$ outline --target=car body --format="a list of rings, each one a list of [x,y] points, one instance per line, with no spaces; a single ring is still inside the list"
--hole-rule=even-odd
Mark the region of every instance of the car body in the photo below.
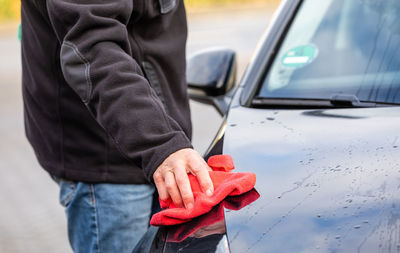
[[[196,221],[176,227],[166,227],[147,233],[150,239],[142,240],[141,248],[153,252],[400,252],[400,113],[398,96],[400,85],[397,81],[397,45],[393,42],[398,40],[396,18],[400,13],[400,8],[396,1],[377,1],[355,0],[347,1],[293,0],[282,3],[238,86],[232,88],[233,68],[222,68],[226,74],[217,74],[208,79],[203,76],[198,84],[190,79],[199,80],[195,70],[189,71],[189,87],[193,89],[190,94],[193,99],[215,105],[225,117],[223,124],[208,152],[212,154],[222,152],[233,156],[237,172],[254,172],[257,176],[256,190],[261,197],[239,211],[225,209],[223,230],[212,228],[206,236],[198,236],[192,231],[190,236],[178,242],[170,237],[178,231],[187,231],[197,226]],[[302,17],[309,29],[318,35],[316,23],[327,25],[320,32],[320,40],[295,31]],[[207,62],[203,68],[221,68],[217,60]],[[334,48],[340,48],[328,57],[327,50],[329,43],[335,44]],[[291,33],[293,38],[307,37],[308,42],[300,41],[290,43]],[[365,25],[357,25],[355,17],[360,18],[365,16],[371,19],[359,19]],[[197,60],[196,67],[201,69],[201,61]],[[229,51],[224,51],[226,57],[233,54]],[[373,70],[375,59],[380,59]],[[328,34],[333,31],[342,31],[334,34]],[[386,41],[387,45],[383,46],[381,40]],[[376,20],[379,26],[372,26]]]

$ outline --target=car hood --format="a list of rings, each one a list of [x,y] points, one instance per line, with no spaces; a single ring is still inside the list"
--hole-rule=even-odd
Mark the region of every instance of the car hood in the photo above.
[[[231,252],[399,252],[400,250],[400,111],[397,107],[353,109],[305,110],[274,110],[247,108],[237,106],[230,109],[224,141],[224,153],[232,155],[236,166],[236,171],[257,173],[256,189],[261,196],[258,200],[238,212],[226,210],[225,214],[227,234]]]

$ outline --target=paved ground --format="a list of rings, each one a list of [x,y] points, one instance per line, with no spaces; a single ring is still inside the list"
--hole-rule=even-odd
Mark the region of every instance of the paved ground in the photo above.
[[[71,252],[66,237],[66,224],[63,210],[57,202],[58,196],[58,188],[40,168],[29,145],[25,139],[23,128],[23,121],[22,104],[20,90],[20,61],[19,44],[16,38],[16,33],[0,34],[0,163],[0,253],[28,252],[32,253],[53,252]],[[265,8],[242,11],[236,10],[208,13],[199,13],[191,15],[189,21],[189,29],[188,54],[207,47],[218,46],[225,46],[236,50],[239,55],[239,72],[242,73],[253,49],[269,20],[271,11]],[[200,105],[196,103],[191,103],[194,127],[194,144],[197,150],[203,153],[218,127],[220,118],[214,109]]]

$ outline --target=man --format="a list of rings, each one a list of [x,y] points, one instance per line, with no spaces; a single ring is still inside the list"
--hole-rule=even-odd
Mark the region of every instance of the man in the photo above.
[[[150,183],[154,181],[161,200],[171,197],[176,205],[193,208],[193,198],[187,174],[192,173],[197,176],[205,192],[210,196],[213,191],[207,165],[200,155],[193,150],[190,142],[191,132],[190,115],[185,80],[185,46],[187,33],[186,18],[183,1],[172,0],[22,0],[22,43],[23,87],[26,133],[40,163],[60,184],[60,200],[66,209],[69,239],[74,252],[130,252],[147,228],[154,188]]]

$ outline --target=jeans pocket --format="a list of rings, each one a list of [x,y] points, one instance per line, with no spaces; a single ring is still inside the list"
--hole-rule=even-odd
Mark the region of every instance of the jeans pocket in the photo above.
[[[59,181],[60,193],[59,199],[61,206],[62,204],[65,208],[66,207],[69,205],[73,198],[76,190],[76,183],[71,181],[63,180],[62,179]]]

